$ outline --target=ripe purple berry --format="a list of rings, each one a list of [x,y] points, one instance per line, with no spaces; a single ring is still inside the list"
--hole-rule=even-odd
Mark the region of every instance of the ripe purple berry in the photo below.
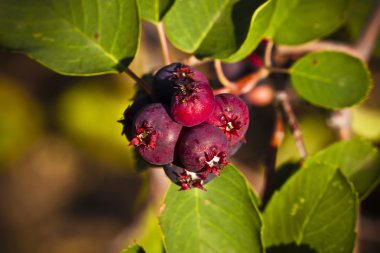
[[[174,160],[175,149],[177,141],[181,131],[182,127],[181,125],[172,120],[167,111],[167,109],[163,104],[157,103],[153,103],[141,109],[134,120],[133,127],[134,125],[134,138],[131,140],[130,145],[134,145],[143,159],[152,164],[158,165],[162,165],[170,163]]]
[[[171,115],[175,121],[185,126],[189,127],[197,125],[203,122],[210,116],[214,109],[215,103],[215,99],[211,88],[208,83],[202,82],[192,82],[190,83],[177,83],[175,86],[175,92],[172,98],[171,107]]]
[[[214,110],[212,114],[207,120],[207,122],[220,128],[228,139],[230,147],[235,146],[239,141],[243,139],[249,125],[249,112],[247,107],[244,101],[237,96],[232,94],[226,93],[224,94],[220,94],[215,97],[215,106]]]
[[[144,96],[140,98],[135,100],[131,105],[127,107],[123,114],[123,118],[117,121],[123,125],[122,134],[123,135],[125,135],[128,140],[131,141],[133,137],[132,134],[132,128],[133,120],[136,115],[140,109],[149,104],[153,102],[150,96]]]
[[[207,77],[201,72],[189,66],[179,63],[173,63],[162,68],[156,73],[154,77],[153,90],[153,95],[156,100],[162,103],[169,105],[172,97],[174,93],[175,85],[179,83],[188,83],[192,82],[197,81],[208,83]]]
[[[193,172],[202,173],[202,178],[207,178],[209,173],[214,173],[215,175],[219,175],[221,169],[227,164],[228,146],[228,141],[222,132],[216,127],[207,123],[203,123],[187,130],[179,141],[180,143],[178,148],[179,154],[179,158],[187,170]]]

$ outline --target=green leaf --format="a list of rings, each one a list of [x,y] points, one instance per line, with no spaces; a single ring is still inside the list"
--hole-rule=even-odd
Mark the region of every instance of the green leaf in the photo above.
[[[86,0],[81,1],[71,0],[1,0],[0,5],[0,45],[8,50],[24,53],[57,72],[70,75],[91,75],[122,72],[128,65],[135,55],[138,46],[140,27],[137,8],[135,0],[110,0],[106,1]]]
[[[254,10],[259,6],[259,0],[201,0],[183,0],[181,1],[176,1],[164,19],[167,36],[174,46],[186,52],[195,54],[199,57],[223,58],[227,57],[240,48],[248,33],[251,20]]]
[[[380,156],[378,150],[370,143],[366,141],[358,139],[354,139],[352,140],[339,142],[334,144],[312,156],[307,159],[304,166],[309,166],[315,163],[324,163],[340,168],[345,176],[350,179],[359,195],[361,199],[368,195],[376,186],[380,181]]]
[[[275,7],[269,29],[268,34],[276,43],[283,44],[301,44],[327,35],[333,32],[343,24],[347,18],[351,0],[320,0],[316,1],[294,0],[273,0]]]
[[[312,53],[305,56],[298,60],[290,69],[291,78],[293,86],[298,94],[306,100],[316,105],[327,108],[341,108],[351,106],[364,100],[367,96],[372,85],[372,81],[368,70],[364,63],[358,59],[340,52],[328,51],[322,52]]]
[[[228,57],[223,59],[223,61],[228,62],[235,62],[243,59],[253,52],[264,37],[267,31],[270,20],[274,10],[275,4],[274,6],[274,1],[268,1],[262,5],[255,11],[253,16],[251,22],[248,34],[246,38],[243,43],[238,50]]]
[[[252,190],[248,185],[246,180],[231,164],[224,168],[220,177],[215,179],[206,185],[207,191],[202,191],[198,189],[194,189],[187,191],[178,191],[178,186],[173,185],[170,187],[165,200],[165,208],[160,218],[161,224],[168,253],[174,252],[189,253],[195,252],[199,253],[206,252],[231,252],[263,252],[261,237],[262,222]]]
[[[166,13],[170,8],[174,2],[176,0],[138,0],[138,3],[140,14],[143,18],[151,22],[156,23],[160,22]]]
[[[293,244],[300,248],[310,248],[318,252],[328,253],[347,252],[352,252],[355,239],[355,231],[358,200],[355,192],[352,186],[342,173],[337,169],[328,165],[322,164],[315,164],[300,170],[290,179],[285,184],[280,191],[275,193],[265,209],[264,216],[264,241],[267,248],[279,247],[280,246],[287,247]]]
[[[121,253],[145,253],[145,250],[140,246],[138,245],[134,245],[132,246],[127,249],[122,250]]]

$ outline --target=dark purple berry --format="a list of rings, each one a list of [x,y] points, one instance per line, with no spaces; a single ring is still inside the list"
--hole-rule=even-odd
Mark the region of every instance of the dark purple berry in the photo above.
[[[210,116],[214,109],[215,103],[215,99],[211,88],[208,83],[202,82],[193,82],[189,83],[180,83],[176,84],[175,88],[175,92],[172,98],[171,107],[171,115],[175,121],[185,126],[191,127],[199,124],[206,120]]]
[[[180,186],[181,186],[180,190],[187,190],[193,188],[198,188],[202,190],[206,190],[204,187],[205,183],[206,184],[216,177],[216,175],[212,174],[213,173],[208,174],[206,179],[203,178],[203,174],[198,174],[187,170],[181,167],[171,163],[171,164],[164,165],[164,169],[165,173],[170,180],[174,183]]]
[[[198,173],[203,173],[202,177],[206,179],[209,173],[214,173],[215,175],[219,175],[221,169],[227,164],[228,146],[228,142],[224,134],[216,127],[207,123],[204,123],[188,129],[184,134],[179,141],[179,145],[178,149],[179,153],[179,158],[187,170]]]
[[[162,165],[170,163],[174,160],[175,149],[177,141],[181,131],[182,127],[181,125],[172,120],[167,111],[167,109],[163,104],[155,103],[144,107],[144,108],[139,111],[133,123],[134,129],[134,138],[131,140],[130,145],[134,145],[143,159],[152,164],[158,165]]]
[[[140,109],[149,104],[153,102],[150,96],[144,96],[132,102],[132,105],[128,106],[126,110],[125,110],[123,114],[123,118],[117,121],[123,125],[122,134],[123,135],[125,135],[128,140],[131,141],[133,137],[132,134],[132,126],[133,120],[136,115]]]
[[[207,77],[201,72],[189,66],[179,63],[173,63],[162,68],[156,73],[154,77],[153,90],[153,95],[156,100],[162,103],[169,105],[172,97],[174,93],[175,85],[179,83],[188,83],[192,82],[197,81],[208,83]]]
[[[229,157],[230,157],[237,153],[237,152],[245,142],[245,139],[241,140],[240,140],[234,144],[233,145],[229,145],[229,154],[228,152]]]
[[[215,106],[214,110],[212,114],[207,120],[207,122],[220,128],[228,139],[230,147],[234,146],[238,142],[243,139],[249,125],[249,113],[248,108],[244,101],[240,97],[228,93],[220,94],[215,97]]]

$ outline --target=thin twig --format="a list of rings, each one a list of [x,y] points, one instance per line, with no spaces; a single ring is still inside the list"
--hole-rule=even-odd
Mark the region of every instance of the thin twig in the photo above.
[[[270,199],[275,189],[275,171],[277,152],[278,149],[281,145],[283,141],[284,137],[284,132],[283,123],[281,115],[279,108],[276,108],[276,116],[275,123],[270,149],[267,157],[265,163],[265,187],[263,197],[263,209]]]
[[[280,92],[277,94],[277,98],[282,108],[285,115],[288,120],[289,126],[295,141],[297,148],[302,160],[305,160],[307,156],[307,152],[302,132],[299,125],[298,121],[293,111],[292,107],[290,103],[289,98],[286,92]]]
[[[264,63],[265,67],[269,67],[268,68],[272,66],[272,55],[273,45],[274,47],[273,41],[269,40],[267,43],[264,56]]]
[[[247,93],[254,88],[259,81],[263,79],[269,75],[269,71],[264,68],[262,68],[257,71],[253,73],[251,73],[243,77],[242,78],[235,82],[231,82],[233,85],[233,90],[229,89],[229,87],[225,87],[218,89],[214,90],[214,95],[217,95],[223,93],[231,93],[238,96],[242,95]]]
[[[215,60],[214,63],[215,70],[218,78],[222,85],[227,88],[231,91],[235,91],[237,89],[236,84],[236,83],[229,80],[228,79],[224,74],[223,67],[222,69],[222,64],[220,60]]]
[[[274,73],[280,73],[289,74],[290,72],[290,70],[286,68],[276,67],[266,67],[267,70]]]
[[[165,34],[163,23],[164,22],[159,22],[156,27],[157,27],[157,29],[161,46],[164,59],[165,64],[168,65],[172,63],[172,59],[171,58],[167,41]]]
[[[277,45],[276,49],[279,54],[286,55],[301,55],[310,52],[315,52],[329,50],[334,51],[338,51],[346,53],[359,58],[363,59],[362,55],[352,46],[344,43],[329,41],[313,41],[315,42],[311,42],[304,44],[295,46]]]
[[[131,69],[127,68],[126,68],[124,72],[129,76],[139,85],[149,94],[153,93],[152,92],[152,89],[150,84],[146,82],[135,74]]]
[[[257,84],[259,81],[265,78],[269,75],[270,72],[266,69],[265,68],[261,68],[255,72],[247,75],[237,81],[236,84],[238,88],[237,89],[239,92],[238,96],[239,95],[245,94],[252,90]]]

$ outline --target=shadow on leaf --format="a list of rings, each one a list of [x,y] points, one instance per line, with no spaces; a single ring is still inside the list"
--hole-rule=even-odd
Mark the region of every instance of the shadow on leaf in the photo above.
[[[305,244],[299,245],[294,244],[296,243],[292,243],[290,244],[286,244],[275,246],[269,247],[266,252],[269,253],[317,253],[317,251],[309,247],[311,246]]]

